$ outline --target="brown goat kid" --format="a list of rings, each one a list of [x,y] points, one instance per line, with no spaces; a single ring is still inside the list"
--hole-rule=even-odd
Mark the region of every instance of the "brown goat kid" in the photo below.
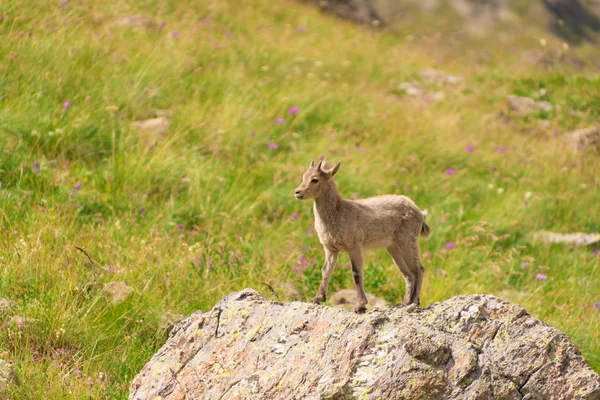
[[[315,227],[320,241],[324,248],[326,259],[322,269],[322,280],[317,294],[311,301],[318,304],[326,300],[329,281],[337,262],[339,252],[347,252],[350,257],[354,282],[357,293],[357,302],[354,311],[360,313],[365,311],[367,302],[363,282],[363,250],[385,248],[405,278],[405,291],[404,304],[419,304],[421,287],[425,268],[421,262],[418,239],[419,235],[427,237],[430,232],[429,226],[425,223],[426,211],[421,211],[409,197],[398,195],[384,195],[353,201],[342,199],[333,178],[340,166],[339,161],[332,169],[326,169],[323,159],[315,168],[313,160],[303,176],[303,181],[295,191],[295,197],[300,200],[314,199]]]

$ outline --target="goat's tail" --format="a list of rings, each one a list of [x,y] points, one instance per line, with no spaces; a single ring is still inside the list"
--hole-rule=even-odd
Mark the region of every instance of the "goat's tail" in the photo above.
[[[428,237],[429,236],[431,231],[429,226],[426,224],[425,220],[428,214],[427,210],[423,210],[422,212],[423,218],[423,223],[420,234],[424,237]]]

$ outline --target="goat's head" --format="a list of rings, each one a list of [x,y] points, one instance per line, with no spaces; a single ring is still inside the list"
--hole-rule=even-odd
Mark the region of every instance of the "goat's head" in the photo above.
[[[300,200],[311,199],[319,197],[324,189],[326,190],[328,181],[336,174],[340,166],[340,162],[330,169],[325,168],[326,162],[323,158],[315,168],[313,160],[308,169],[303,175],[303,182],[295,189],[295,197]]]

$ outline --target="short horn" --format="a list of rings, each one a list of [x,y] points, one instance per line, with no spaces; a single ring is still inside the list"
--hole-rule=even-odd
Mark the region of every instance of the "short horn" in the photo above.
[[[322,159],[321,162],[320,160],[316,168],[318,170],[316,171],[321,171],[321,168],[323,161]]]
[[[314,168],[314,160],[311,160],[310,166],[308,167],[313,168]]]

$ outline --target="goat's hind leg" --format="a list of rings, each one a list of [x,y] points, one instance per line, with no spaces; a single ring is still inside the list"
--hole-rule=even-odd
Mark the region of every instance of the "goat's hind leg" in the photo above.
[[[425,269],[420,258],[420,249],[418,240],[408,240],[397,243],[399,246],[404,259],[410,271],[414,277],[413,286],[410,298],[406,299],[408,304],[413,304],[420,305],[420,295]]]
[[[319,304],[325,301],[327,296],[328,286],[330,280],[335,266],[337,262],[338,255],[338,251],[333,251],[325,247],[325,255],[326,257],[325,262],[322,268],[322,278],[320,286],[318,291],[315,297],[311,301],[312,303]]]
[[[397,245],[393,245],[386,248],[388,252],[392,257],[395,264],[403,275],[405,283],[405,287],[404,304],[411,304],[414,297],[414,293],[417,281],[417,276],[413,271],[408,265],[403,255],[401,248]]]

